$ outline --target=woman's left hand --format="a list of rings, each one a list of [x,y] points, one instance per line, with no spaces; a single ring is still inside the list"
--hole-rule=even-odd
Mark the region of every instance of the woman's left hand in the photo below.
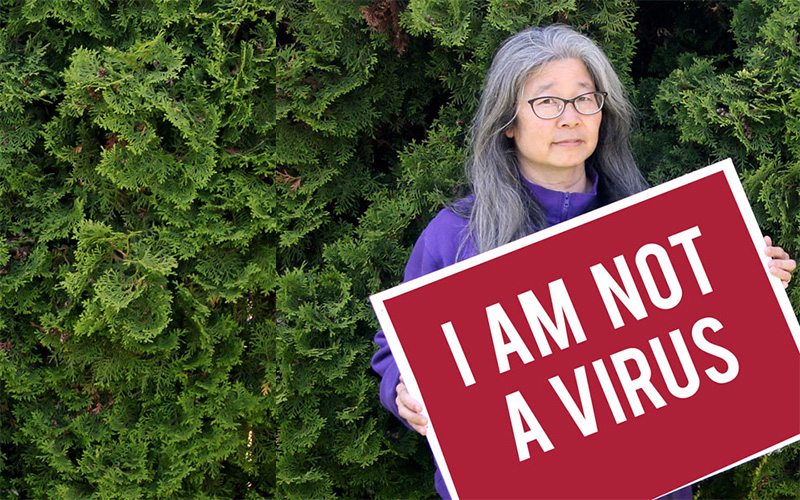
[[[791,274],[796,268],[796,261],[790,258],[789,254],[780,247],[776,247],[772,246],[772,241],[770,236],[765,236],[765,241],[767,245],[765,253],[771,259],[768,265],[771,274],[781,279],[783,283],[784,288],[788,287],[788,284],[791,279]]]

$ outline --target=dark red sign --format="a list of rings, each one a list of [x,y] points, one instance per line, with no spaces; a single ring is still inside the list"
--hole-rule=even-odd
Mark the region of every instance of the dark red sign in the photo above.
[[[430,420],[429,441],[453,498],[655,498],[754,457],[800,439],[800,328],[780,281],[766,273],[765,245],[730,159],[476,257],[373,296],[372,302],[408,387],[422,403]]]

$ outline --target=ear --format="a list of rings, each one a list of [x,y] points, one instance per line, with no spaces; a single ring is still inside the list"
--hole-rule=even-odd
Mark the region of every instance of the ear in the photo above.
[[[514,139],[515,127],[513,124],[507,127],[504,131],[505,136],[510,139]]]

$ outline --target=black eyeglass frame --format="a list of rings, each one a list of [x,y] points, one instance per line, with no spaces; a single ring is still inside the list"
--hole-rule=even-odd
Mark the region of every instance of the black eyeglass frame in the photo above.
[[[605,103],[605,99],[608,95],[608,93],[603,91],[593,91],[581,94],[571,99],[567,99],[554,96],[541,96],[530,99],[527,102],[530,106],[534,114],[541,119],[549,120],[550,119],[555,119],[561,116],[570,102],[578,113],[585,116],[590,116],[599,113],[603,108]],[[534,108],[534,102],[541,99],[554,99],[564,102],[563,106],[558,114],[554,116],[545,118],[539,115]],[[602,96],[602,100],[597,110],[591,113],[585,113],[580,111],[575,105],[575,101],[588,95],[598,95]]]

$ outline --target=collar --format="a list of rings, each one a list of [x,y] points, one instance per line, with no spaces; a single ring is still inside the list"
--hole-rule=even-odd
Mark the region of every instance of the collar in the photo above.
[[[597,207],[597,192],[599,176],[594,168],[587,166],[585,171],[592,186],[588,193],[574,193],[557,191],[549,189],[531,182],[521,175],[520,176],[533,197],[539,204],[543,210],[547,220],[548,226],[563,222]]]

